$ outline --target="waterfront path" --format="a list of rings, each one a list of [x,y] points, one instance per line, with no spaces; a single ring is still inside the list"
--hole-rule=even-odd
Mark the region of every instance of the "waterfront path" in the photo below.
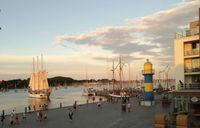
[[[130,100],[131,104],[131,112],[122,112],[121,109],[121,102],[115,103],[111,103],[105,102],[103,103],[101,108],[98,108],[96,103],[93,104],[93,103],[85,105],[78,106],[76,111],[75,109],[74,113],[73,120],[71,121],[68,116],[69,111],[69,107],[65,107],[60,109],[53,109],[47,110],[47,113],[48,119],[46,120],[41,121],[41,122],[36,119],[36,112],[33,112],[29,114],[27,114],[27,119],[25,120],[22,119],[22,114],[19,114],[19,124],[17,124],[10,126],[9,121],[9,116],[6,116],[6,119],[3,127],[0,124],[0,128],[34,128],[153,128],[154,126],[154,114],[157,112],[163,112],[167,113],[170,109],[164,109],[162,108],[160,103],[158,103],[154,106],[150,107],[143,107],[139,106],[137,101],[134,97]]]

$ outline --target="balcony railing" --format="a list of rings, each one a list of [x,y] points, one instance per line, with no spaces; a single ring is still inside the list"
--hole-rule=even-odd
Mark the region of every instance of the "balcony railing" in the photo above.
[[[175,33],[175,37],[173,38],[178,39],[185,37],[193,36],[194,35],[199,35],[199,27],[195,27],[197,28],[194,28],[190,30],[186,30],[179,33]]]
[[[189,69],[185,68],[185,73],[200,72],[200,68],[195,68]]]
[[[142,74],[154,74],[155,72],[155,70],[153,69],[151,70],[142,70]]]
[[[199,91],[200,87],[200,83],[195,83],[197,84],[192,83],[194,84],[182,84],[184,85],[179,84],[178,87],[179,90],[184,90],[189,89],[187,90],[191,89],[193,90],[194,89],[198,89]]]
[[[200,55],[200,50],[198,49],[191,49],[193,50],[188,50],[184,51],[184,55],[187,56]]]

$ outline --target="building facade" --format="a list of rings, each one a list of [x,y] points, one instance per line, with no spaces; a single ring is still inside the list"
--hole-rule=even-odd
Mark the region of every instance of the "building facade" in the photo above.
[[[196,21],[190,22],[189,27],[190,28],[181,34],[176,34],[175,37],[174,43],[175,61],[175,72],[176,86],[177,84],[176,89],[178,89],[181,82],[185,84],[186,87],[191,88],[200,88],[200,52],[199,33],[199,22],[198,20]]]
[[[173,98],[174,114],[177,115],[183,115],[188,117],[187,125],[190,127],[200,127],[200,74],[200,35],[200,31],[199,27],[200,23],[199,20],[197,20],[189,23],[189,29],[185,31],[181,34],[175,34],[174,45],[175,70],[175,74],[176,86],[174,91],[173,92]],[[199,16],[200,14],[200,8],[199,10]]]

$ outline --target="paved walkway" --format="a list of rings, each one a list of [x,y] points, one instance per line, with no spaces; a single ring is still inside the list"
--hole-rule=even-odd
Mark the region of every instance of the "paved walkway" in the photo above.
[[[36,114],[35,112],[28,114],[27,115],[27,119],[25,120],[22,119],[22,114],[19,115],[19,124],[16,124],[12,126],[10,126],[9,121],[9,117],[7,116],[3,127],[0,124],[0,128],[9,128],[7,127],[16,128],[153,128],[154,126],[154,116],[155,112],[161,112],[165,111],[167,113],[169,109],[162,109],[161,104],[159,103],[152,107],[144,107],[138,106],[138,103],[136,99],[131,99],[131,105],[132,109],[131,112],[122,112],[121,109],[121,102],[115,103],[110,103],[106,102],[102,104],[102,108],[98,108],[96,103],[86,105],[78,106],[77,110],[75,111],[74,112],[73,120],[71,121],[68,116],[68,111],[69,113],[68,107],[67,107],[60,109],[52,109],[47,111],[47,113],[48,119],[40,122],[41,121],[36,120]]]

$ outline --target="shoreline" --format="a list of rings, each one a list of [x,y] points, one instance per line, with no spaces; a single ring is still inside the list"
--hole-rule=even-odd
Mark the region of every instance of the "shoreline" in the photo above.
[[[45,109],[47,110],[39,110],[33,111],[33,110],[32,108],[30,113],[28,110],[28,107],[27,109],[27,113],[25,114],[35,113],[39,111],[44,111],[53,110],[67,108],[73,108],[73,105],[69,105],[67,106],[63,106],[60,108],[61,107],[49,108]],[[93,102],[88,102],[88,104],[87,103],[77,104],[77,107],[79,107],[87,105],[94,104],[96,104],[100,101],[95,101]],[[104,103],[108,101],[106,100],[108,99],[104,98],[103,99],[101,102]],[[21,115],[25,112],[17,112],[15,111],[16,114]],[[8,116],[12,115],[10,114],[5,114],[5,117]],[[59,104],[57,105],[59,106]]]

